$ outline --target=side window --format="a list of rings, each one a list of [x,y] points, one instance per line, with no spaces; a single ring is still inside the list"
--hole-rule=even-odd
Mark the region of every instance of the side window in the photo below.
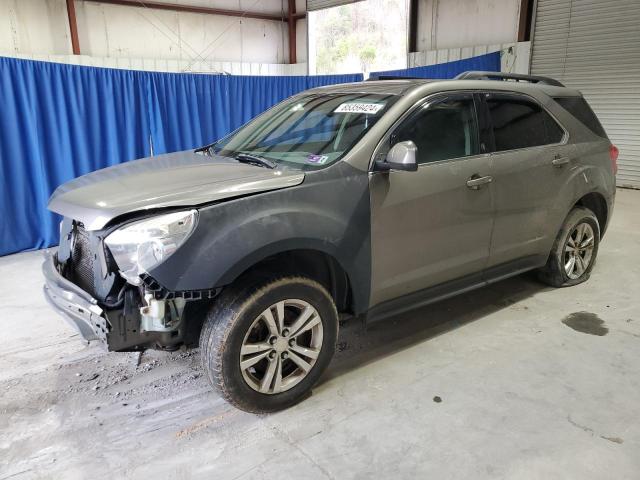
[[[537,104],[531,101],[511,96],[489,94],[486,101],[492,122],[495,142],[495,151],[502,151],[546,145],[560,142],[564,135],[564,131],[548,113]]]
[[[414,142],[418,149],[418,163],[426,163],[478,154],[478,145],[476,119],[474,103],[471,95],[448,99],[444,99],[435,103],[428,103],[417,112],[411,115],[392,135],[391,144],[410,140]]]

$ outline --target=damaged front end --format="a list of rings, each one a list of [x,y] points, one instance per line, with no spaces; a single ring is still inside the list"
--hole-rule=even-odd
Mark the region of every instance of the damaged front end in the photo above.
[[[106,344],[110,351],[129,351],[150,348],[174,350],[183,345],[195,346],[201,321],[202,305],[217,294],[216,290],[173,292],[167,291],[145,272],[160,263],[175,251],[194,228],[194,224],[185,226],[185,222],[195,222],[197,214],[191,211],[176,219],[176,213],[130,223],[120,228],[100,231],[87,231],[81,223],[65,218],[61,225],[60,247],[56,253],[48,255],[43,266],[45,281],[44,292],[47,300],[80,334],[87,341],[97,340]],[[172,222],[160,222],[165,217]]]

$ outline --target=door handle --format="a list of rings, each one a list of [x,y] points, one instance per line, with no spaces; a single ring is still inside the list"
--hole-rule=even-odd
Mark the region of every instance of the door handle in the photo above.
[[[482,176],[474,175],[468,179],[466,183],[467,187],[471,189],[478,190],[480,186],[486,184],[491,183],[493,179],[492,176]]]
[[[569,163],[569,159],[570,158],[557,156],[551,162],[554,167],[562,168],[565,165]]]

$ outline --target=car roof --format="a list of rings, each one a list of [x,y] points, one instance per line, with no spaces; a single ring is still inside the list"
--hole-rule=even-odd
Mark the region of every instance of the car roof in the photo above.
[[[330,85],[316,88],[309,90],[310,92],[331,94],[334,93],[368,93],[375,94],[402,95],[413,89],[418,85],[423,85],[427,83],[433,82],[433,80],[423,79],[408,79],[406,80],[387,80],[367,81]]]
[[[519,93],[530,94],[541,91],[550,96],[581,96],[580,92],[563,86],[559,86],[542,83],[533,83],[518,81],[492,80],[462,80],[454,79],[448,80],[426,79],[411,79],[395,80],[374,80],[325,86],[312,89],[307,92],[326,94],[362,93],[396,95],[403,96],[418,90],[422,90],[426,93],[435,93],[439,91],[466,90],[496,90]]]

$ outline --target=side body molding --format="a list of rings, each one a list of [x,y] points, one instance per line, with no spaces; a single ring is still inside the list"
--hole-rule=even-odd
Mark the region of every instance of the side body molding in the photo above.
[[[360,313],[369,308],[371,262],[369,181],[367,173],[354,168],[345,162],[340,162],[323,170],[306,173],[304,182],[297,186],[231,200],[201,208],[197,228],[184,245],[165,262],[150,272],[151,276],[167,289],[173,291],[206,289],[225,286],[257,262],[275,254],[298,249],[310,249],[325,253],[333,257],[347,273],[352,288],[355,312]]]

